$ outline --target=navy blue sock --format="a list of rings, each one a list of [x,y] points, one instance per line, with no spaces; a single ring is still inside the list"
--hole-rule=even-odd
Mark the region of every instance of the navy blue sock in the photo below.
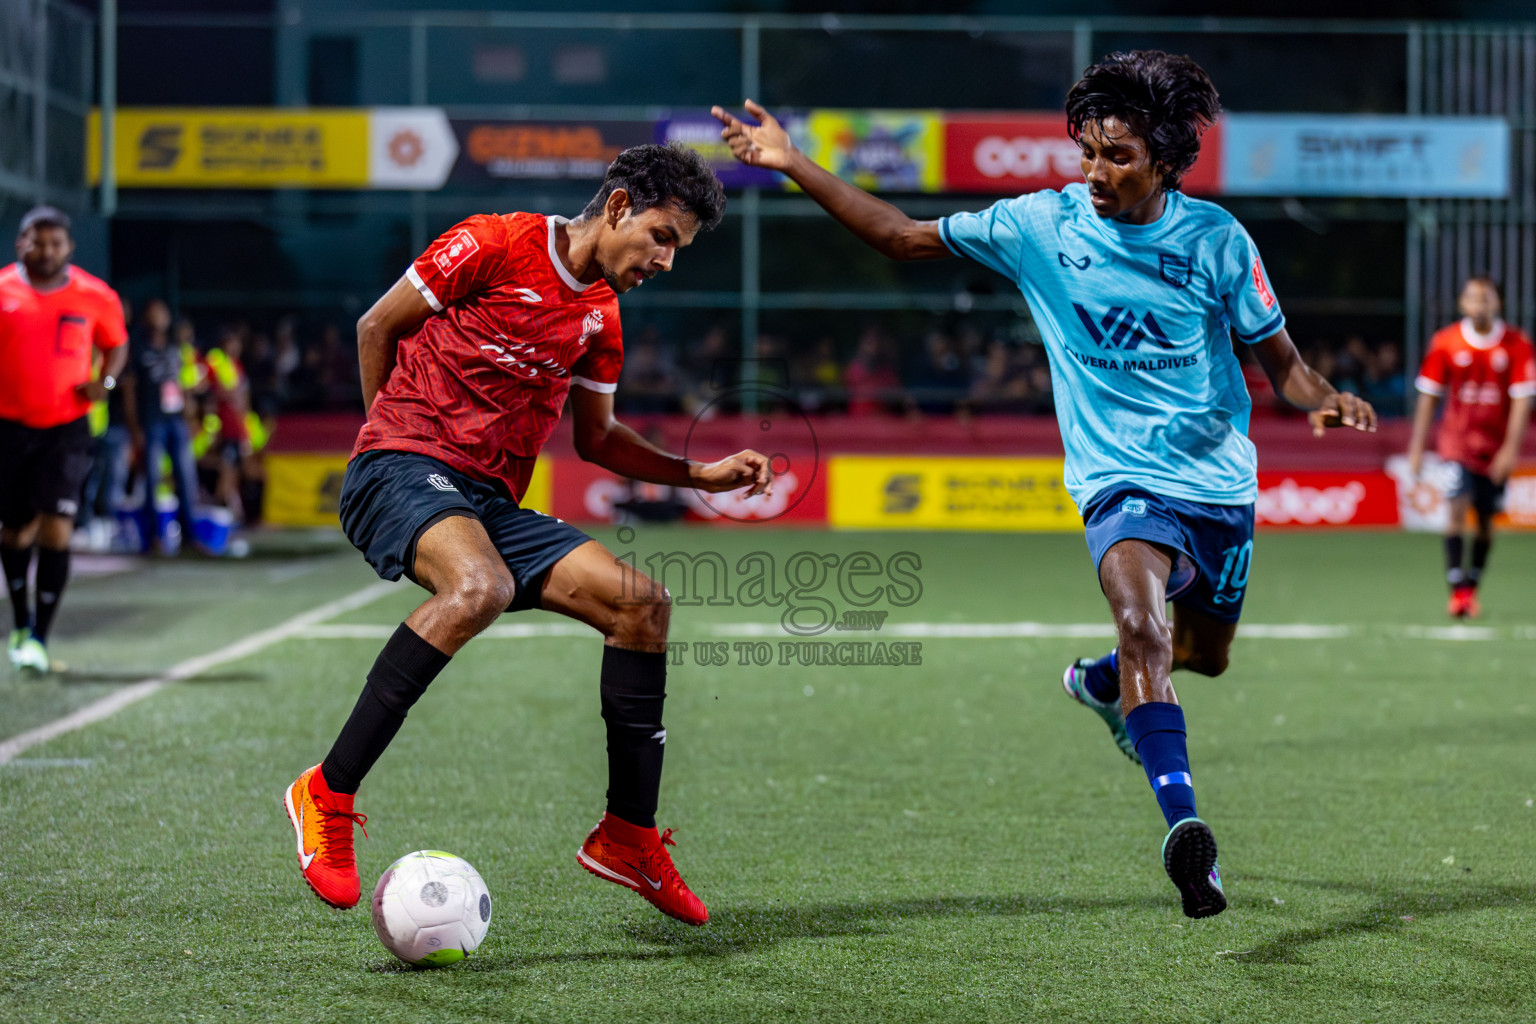
[[[1464,538],[1458,534],[1453,536],[1445,536],[1444,542],[1447,583],[1453,589],[1465,583],[1466,576],[1463,566]]]
[[[1474,538],[1471,550],[1471,566],[1466,579],[1474,588],[1478,586],[1486,565],[1491,547],[1491,540],[1485,540],[1478,538]]]
[[[1196,816],[1195,798],[1189,766],[1184,716],[1180,707],[1172,703],[1150,702],[1136,707],[1126,718],[1127,731],[1134,744],[1169,827],[1183,819]]]
[[[1118,649],[1116,648],[1086,668],[1084,682],[1086,690],[1093,699],[1104,704],[1118,703],[1120,699],[1120,681],[1118,673]]]

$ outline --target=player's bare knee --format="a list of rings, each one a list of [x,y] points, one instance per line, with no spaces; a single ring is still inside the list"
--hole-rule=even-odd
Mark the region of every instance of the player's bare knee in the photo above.
[[[659,643],[665,641],[669,627],[671,607],[671,595],[665,588],[657,586],[651,589],[644,599],[625,602],[617,607],[612,638],[622,643]]]
[[[1121,649],[1129,648],[1139,651],[1143,657],[1158,654],[1171,659],[1172,653],[1172,630],[1166,620],[1151,610],[1138,608],[1119,609],[1116,614],[1116,627]]]
[[[487,570],[474,571],[461,576],[444,596],[453,604],[458,620],[480,629],[492,622],[512,603],[516,593],[515,583],[509,573]]]

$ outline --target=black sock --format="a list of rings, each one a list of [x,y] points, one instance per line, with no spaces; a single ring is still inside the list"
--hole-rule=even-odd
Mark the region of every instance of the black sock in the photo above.
[[[1474,588],[1479,584],[1481,576],[1486,566],[1491,546],[1491,539],[1474,538],[1471,551],[1471,566],[1467,576],[1469,582]]]
[[[2,566],[12,604],[16,629],[30,629],[32,620],[27,578],[34,548],[17,548],[0,545],[0,566]]]
[[[1462,567],[1464,542],[1462,535],[1458,534],[1451,536],[1446,536],[1444,540],[1447,582],[1453,588],[1461,585],[1465,580],[1465,574]]]
[[[600,683],[602,715],[606,723],[609,763],[608,812],[638,827],[654,827],[666,739],[662,718],[665,697],[666,653],[604,646]]]
[[[441,652],[402,622],[379,654],[350,716],[322,764],[322,774],[327,786],[336,793],[356,794],[362,780],[395,736],[410,709],[450,660],[450,656]]]
[[[33,632],[38,640],[45,643],[63,591],[68,580],[71,556],[69,549],[57,550],[41,547],[38,550],[38,563],[36,579],[37,593],[35,620]]]

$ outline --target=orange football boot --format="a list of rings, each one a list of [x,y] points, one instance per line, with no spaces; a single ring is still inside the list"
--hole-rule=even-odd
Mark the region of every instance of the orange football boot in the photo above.
[[[360,898],[360,883],[353,846],[352,825],[364,826],[367,817],[353,812],[354,795],[335,793],[329,790],[318,764],[305,771],[284,793],[284,804],[297,837],[297,858],[305,881],[321,900],[339,910],[356,906]]]
[[[706,907],[679,876],[665,847],[674,845],[671,828],[658,835],[656,827],[642,828],[605,812],[604,818],[591,831],[577,853],[577,862],[593,874],[636,891],[663,913],[691,925],[703,925],[709,920]]]

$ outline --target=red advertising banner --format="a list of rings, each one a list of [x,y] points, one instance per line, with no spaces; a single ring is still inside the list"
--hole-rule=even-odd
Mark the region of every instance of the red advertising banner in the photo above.
[[[1083,180],[1079,147],[1067,135],[1064,113],[988,114],[947,113],[944,117],[944,186],[947,191],[1010,194],[1060,188]],[[1184,177],[1183,190],[1191,194],[1209,195],[1220,191],[1220,123],[1216,124],[1203,136],[1201,157]]]
[[[821,465],[811,480],[804,479],[792,469],[776,476],[773,495],[743,498],[738,493],[704,494],[687,489],[661,487],[627,480],[579,458],[559,457],[550,459],[552,496],[550,513],[569,522],[616,522],[626,513],[621,504],[637,503],[656,513],[673,503],[684,521],[722,524],[772,522],[778,525],[827,525],[827,470]]]
[[[1400,522],[1397,483],[1383,471],[1366,472],[1260,472],[1256,519],[1257,525],[1290,527],[1397,526]]]

